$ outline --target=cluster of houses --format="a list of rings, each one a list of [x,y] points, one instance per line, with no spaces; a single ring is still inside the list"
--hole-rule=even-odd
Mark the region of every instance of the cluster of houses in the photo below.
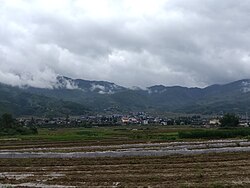
[[[20,124],[28,126],[28,125],[45,126],[53,125],[58,126],[84,126],[93,125],[97,126],[120,125],[176,125],[190,125],[198,127],[215,127],[220,126],[219,117],[202,117],[198,115],[193,116],[169,118],[149,115],[140,111],[139,113],[133,113],[125,115],[120,114],[106,115],[99,115],[77,116],[60,117],[54,118],[49,118],[29,117],[25,117],[17,118],[17,120]],[[248,118],[244,117],[240,117],[240,126],[249,126]]]

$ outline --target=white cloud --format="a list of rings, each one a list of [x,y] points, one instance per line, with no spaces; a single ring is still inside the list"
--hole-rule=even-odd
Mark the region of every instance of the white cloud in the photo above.
[[[106,80],[126,86],[138,86],[145,87],[156,84],[173,85],[200,86],[216,83],[223,83],[234,80],[249,77],[250,65],[249,51],[250,43],[250,22],[249,18],[250,2],[246,0],[237,1],[231,0],[188,0],[135,0],[55,0],[51,1],[45,0],[0,0],[0,80],[5,83],[20,86],[27,85],[52,88],[56,83],[56,75],[62,75],[77,78],[96,80]]]

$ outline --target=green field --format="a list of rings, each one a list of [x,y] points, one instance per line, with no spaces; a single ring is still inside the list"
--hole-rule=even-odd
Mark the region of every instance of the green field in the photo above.
[[[178,138],[178,130],[189,130],[189,128],[184,128],[176,129],[178,128],[155,127],[145,127],[131,126],[129,127],[107,127],[85,128],[44,128],[38,129],[38,135],[19,135],[11,136],[11,138],[16,138],[24,140],[40,140],[61,141],[66,140],[64,141],[77,140],[92,140],[117,139],[122,140],[120,139],[129,140],[174,140]],[[10,137],[4,136],[0,137],[0,138],[4,139]]]
[[[106,140],[145,141],[170,141],[181,140],[204,139],[208,139],[231,138],[249,138],[250,132],[250,128],[226,129],[201,129],[186,127],[177,127],[155,126],[123,126],[119,127],[98,127],[86,128],[82,127],[78,128],[40,128],[37,135],[25,135],[5,136],[1,136],[0,139],[4,139],[13,138],[24,140],[37,140],[60,141],[94,140]]]

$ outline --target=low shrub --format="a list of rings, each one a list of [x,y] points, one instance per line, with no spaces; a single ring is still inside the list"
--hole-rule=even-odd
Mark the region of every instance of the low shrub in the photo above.
[[[250,134],[250,128],[246,128],[242,129],[228,129],[222,130],[224,129],[208,130],[198,130],[186,131],[182,131],[178,132],[179,138],[190,138],[194,139],[205,138],[229,138],[242,137],[249,136]]]
[[[38,134],[37,128],[33,127],[15,127],[11,128],[5,128],[0,130],[0,136],[7,136],[11,135],[9,136],[18,135],[23,135]]]

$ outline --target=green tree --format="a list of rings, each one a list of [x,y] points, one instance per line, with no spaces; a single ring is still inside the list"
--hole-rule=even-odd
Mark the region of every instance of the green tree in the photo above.
[[[221,127],[237,127],[239,124],[239,118],[234,114],[228,114],[230,113],[226,114],[220,119]]]
[[[35,125],[35,121],[33,117],[32,116],[30,123],[29,121],[29,126],[34,126]]]
[[[5,128],[12,128],[14,125],[14,119],[13,119],[11,114],[6,113],[2,115],[1,120],[1,124],[0,125]]]

